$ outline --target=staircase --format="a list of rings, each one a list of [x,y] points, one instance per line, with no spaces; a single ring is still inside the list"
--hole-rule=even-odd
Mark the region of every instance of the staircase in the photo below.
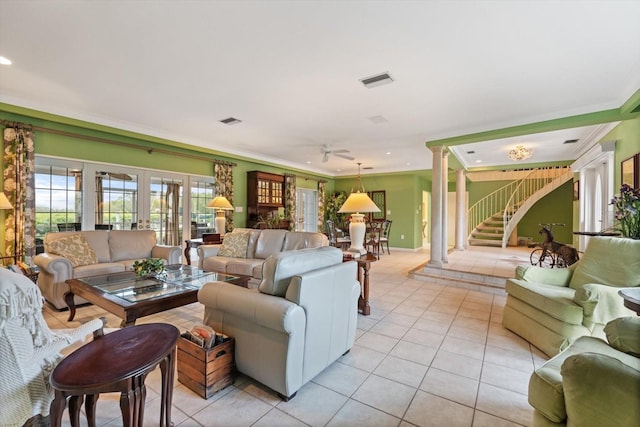
[[[509,237],[516,228],[518,223],[536,202],[563,184],[572,179],[573,175],[569,167],[538,168],[533,170],[519,180],[514,181],[489,194],[474,204],[468,211],[468,229],[473,230],[467,238],[470,245],[506,247]]]

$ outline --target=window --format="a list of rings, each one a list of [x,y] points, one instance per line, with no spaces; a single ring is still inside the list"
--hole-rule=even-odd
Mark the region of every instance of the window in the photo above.
[[[95,223],[96,229],[113,229],[128,230],[132,228],[132,224],[135,224],[138,217],[138,204],[137,200],[138,190],[138,176],[134,174],[118,173],[102,171],[95,172]]]
[[[214,197],[214,187],[213,179],[195,178],[191,180],[191,188],[190,192],[191,202],[191,214],[190,218],[191,224],[191,238],[201,238],[203,233],[214,232],[214,210],[206,206]]]
[[[47,232],[63,230],[76,229],[82,221],[82,172],[80,168],[41,164],[37,164],[35,172],[36,238],[42,238]]]

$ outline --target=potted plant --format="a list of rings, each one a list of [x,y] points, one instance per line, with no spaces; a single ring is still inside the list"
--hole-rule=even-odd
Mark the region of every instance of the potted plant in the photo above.
[[[629,238],[637,240],[640,239],[640,191],[631,187],[627,184],[622,184],[620,191],[620,195],[614,197],[611,202],[615,209],[615,217],[616,223],[615,230],[621,233],[623,237]]]
[[[145,277],[150,275],[154,273],[160,273],[164,271],[164,264],[162,259],[156,258],[150,258],[140,261],[135,261],[133,265],[133,270],[138,277]]]

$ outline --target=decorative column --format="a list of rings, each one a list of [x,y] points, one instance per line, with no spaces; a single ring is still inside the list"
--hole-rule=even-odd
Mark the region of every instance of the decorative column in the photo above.
[[[465,250],[465,239],[467,234],[466,207],[465,201],[466,189],[466,178],[464,169],[458,169],[456,172],[456,211],[455,234],[455,249],[460,251]]]
[[[442,267],[442,185],[442,158],[443,146],[437,146],[435,147],[430,147],[433,156],[431,196],[431,223],[430,228],[431,232],[430,245],[430,259],[427,265],[433,267]]]
[[[442,154],[442,260],[444,264],[448,264],[448,157],[449,153],[446,149]]]

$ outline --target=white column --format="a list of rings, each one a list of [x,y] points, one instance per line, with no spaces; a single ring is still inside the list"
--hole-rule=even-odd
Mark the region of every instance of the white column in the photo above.
[[[445,150],[442,154],[442,252],[442,260],[444,264],[448,263],[448,158],[449,152]]]
[[[467,234],[466,206],[465,202],[466,188],[466,178],[464,169],[458,169],[456,172],[456,211],[455,234],[455,249],[461,251],[465,249],[465,241]]]
[[[432,165],[431,207],[430,244],[430,259],[427,265],[435,267],[442,267],[442,176],[442,158],[443,146],[430,147],[433,156]]]

